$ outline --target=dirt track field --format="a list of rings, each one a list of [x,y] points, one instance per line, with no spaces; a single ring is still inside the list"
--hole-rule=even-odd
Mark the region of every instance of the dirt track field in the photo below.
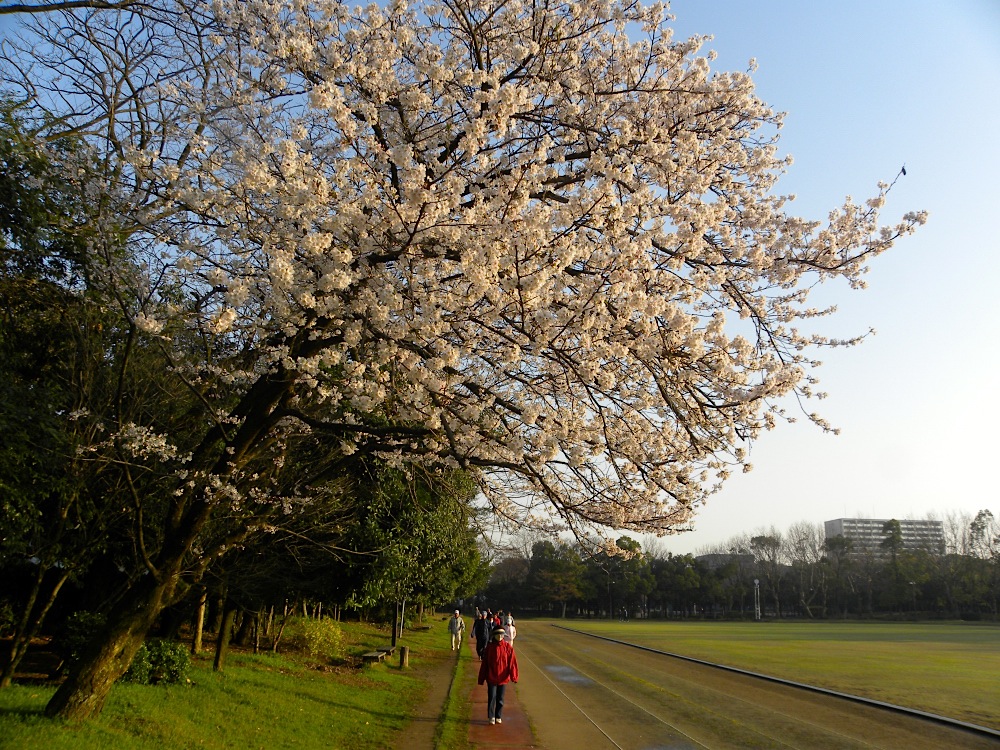
[[[999,748],[1000,742],[924,720],[726,672],[610,643],[541,624],[519,630],[516,646],[521,675],[517,694],[534,727],[540,745],[548,750],[658,749],[713,748],[795,748],[821,750],[828,748],[885,748],[889,750],[939,750],[943,748]]]

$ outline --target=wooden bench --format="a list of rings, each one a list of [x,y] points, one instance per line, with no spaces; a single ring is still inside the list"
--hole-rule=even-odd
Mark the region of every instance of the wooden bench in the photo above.
[[[369,663],[381,662],[386,658],[394,654],[396,650],[396,646],[385,646],[381,647],[377,647],[374,651],[363,654],[362,658],[364,662]]]

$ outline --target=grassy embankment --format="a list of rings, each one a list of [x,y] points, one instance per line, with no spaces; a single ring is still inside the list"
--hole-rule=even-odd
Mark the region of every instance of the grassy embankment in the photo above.
[[[467,644],[460,653],[447,699],[439,722],[435,750],[464,750],[469,747],[468,737],[471,708],[468,698],[467,681],[470,671],[479,669],[479,661],[472,644]]]
[[[387,748],[396,744],[427,687],[428,673],[423,669],[433,656],[444,657],[446,639],[441,625],[422,631],[407,631],[399,644],[410,647],[410,670],[400,670],[398,655],[374,665],[359,667],[353,657],[389,643],[390,633],[371,625],[343,623],[346,660],[318,663],[299,654],[230,654],[224,673],[212,672],[212,654],[203,654],[194,661],[189,684],[162,686],[116,685],[100,718],[74,726],[44,718],[43,709],[55,687],[18,685],[0,691],[0,747],[4,750],[160,750],[164,748],[252,749]],[[461,748],[461,735],[452,739],[454,748]],[[452,715],[463,710],[460,703],[451,708]]]
[[[1000,626],[991,624],[947,623],[768,622],[742,623],[633,621],[629,623],[567,620],[554,622],[572,628],[657,649],[925,711],[1000,730]]]

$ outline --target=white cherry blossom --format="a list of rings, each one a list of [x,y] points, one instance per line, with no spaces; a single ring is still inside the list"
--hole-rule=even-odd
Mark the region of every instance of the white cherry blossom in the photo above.
[[[250,493],[239,462],[272,436],[310,430],[329,435],[341,455],[372,450],[389,459],[473,469],[498,517],[586,534],[590,526],[663,532],[678,528],[736,466],[748,471],[746,444],[784,419],[783,397],[815,398],[815,348],[857,344],[811,332],[830,310],[809,306],[810,289],[837,278],[860,289],[869,262],[925,220],[918,211],[885,226],[879,218],[891,186],[882,182],[863,202],[848,198],[822,221],[794,216],[776,184],[790,160],[777,155],[782,116],[757,98],[750,72],[717,72],[700,50],[703,39],[674,40],[665,6],[606,0],[540,5],[522,0],[432,0],[352,7],[336,1],[216,0],[196,10],[164,0],[148,6],[175,64],[140,94],[169,109],[152,140],[117,107],[79,121],[81,132],[102,117],[117,128],[103,148],[111,176],[138,184],[122,211],[160,259],[135,306],[134,324],[176,348],[176,374],[206,391],[224,385],[238,404],[212,421],[226,436],[226,452],[203,457],[188,496],[240,502]],[[191,330],[211,341],[212,362],[191,362],[184,343]],[[91,82],[80,79],[75,96],[86,100]],[[88,134],[98,150],[107,129]],[[123,184],[108,184],[107,194],[125,195]]]

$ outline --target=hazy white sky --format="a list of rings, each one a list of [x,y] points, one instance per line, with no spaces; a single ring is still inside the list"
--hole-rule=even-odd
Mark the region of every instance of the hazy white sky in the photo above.
[[[793,211],[820,220],[848,194],[861,201],[873,194],[877,180],[891,182],[905,162],[907,173],[892,192],[884,216],[893,221],[908,210],[928,209],[929,223],[873,263],[867,291],[835,290],[839,308],[830,331],[844,337],[875,327],[878,334],[856,348],[827,351],[819,375],[829,399],[811,404],[842,431],[839,436],[825,434],[806,421],[780,427],[754,444],[752,474],[737,476],[699,512],[693,532],[665,539],[661,546],[673,553],[694,552],[745,531],[853,516],[911,518],[988,509],[1000,518],[1000,499],[995,470],[1000,460],[1000,289],[1000,190],[1000,4],[993,0],[955,0],[945,3],[916,0],[843,0],[835,4],[794,0],[675,0],[671,6],[678,38],[697,33],[716,37],[705,46],[719,53],[714,69],[744,69],[751,56],[759,63],[755,78],[761,99],[787,115],[781,144],[796,160],[777,190],[798,195]]]

